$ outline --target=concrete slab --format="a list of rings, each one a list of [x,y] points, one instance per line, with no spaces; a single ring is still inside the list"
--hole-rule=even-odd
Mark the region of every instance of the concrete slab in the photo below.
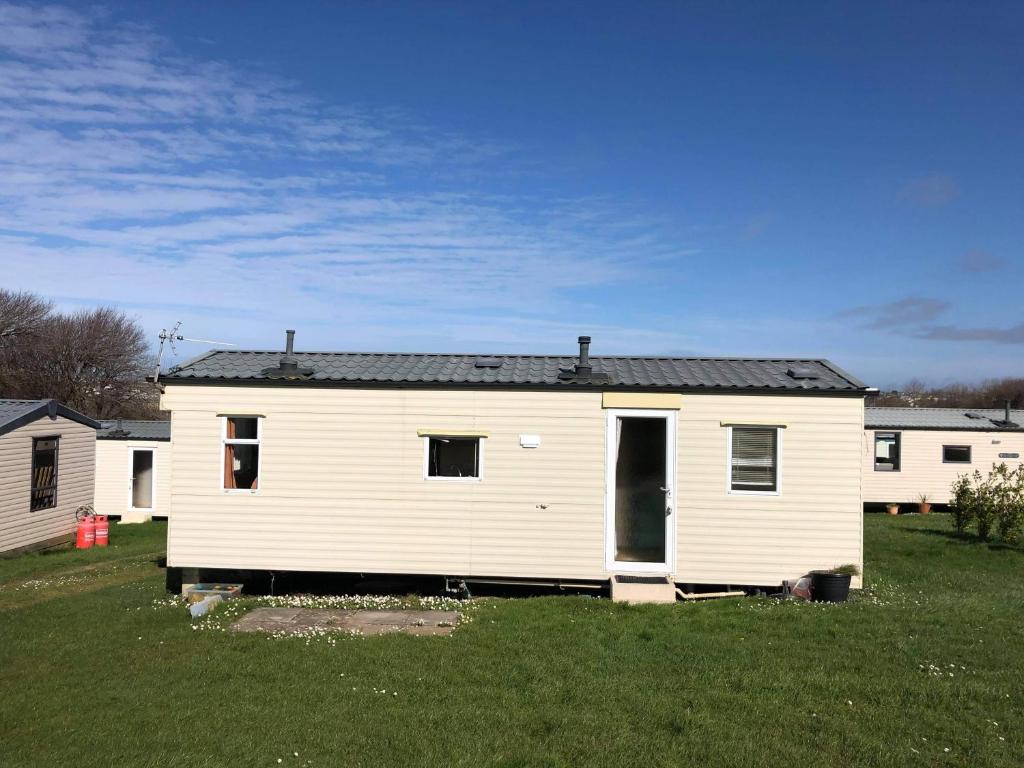
[[[257,608],[239,619],[231,626],[235,631],[276,633],[283,632],[299,633],[307,630],[349,632],[371,636],[398,632],[413,635],[450,635],[458,622],[459,613],[452,611],[413,610],[361,610],[286,608]]]
[[[631,574],[615,574],[611,580],[611,594],[613,602],[623,602],[636,604],[657,603],[674,603],[676,599],[676,589],[674,584],[668,576],[654,576]]]

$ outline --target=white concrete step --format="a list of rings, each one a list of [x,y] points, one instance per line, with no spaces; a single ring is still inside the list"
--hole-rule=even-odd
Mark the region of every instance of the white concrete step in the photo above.
[[[624,602],[637,604],[644,603],[674,603],[676,599],[676,588],[674,583],[668,575],[629,574],[614,574],[611,579],[611,594],[613,602]]]

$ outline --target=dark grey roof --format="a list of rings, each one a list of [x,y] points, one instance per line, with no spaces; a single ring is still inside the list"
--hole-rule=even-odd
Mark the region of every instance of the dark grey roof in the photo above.
[[[294,356],[300,368],[312,368],[312,376],[287,384],[330,383],[339,385],[508,386],[570,388],[689,390],[725,390],[851,393],[867,391],[866,385],[825,360],[809,359],[688,358],[591,356],[595,380],[559,378],[560,371],[571,369],[578,359],[573,356],[296,352]],[[211,381],[237,383],[269,381],[263,370],[278,365],[282,352],[274,351],[215,350],[173,368],[160,379],[165,382],[194,382]],[[478,365],[479,358],[487,358],[488,367]],[[608,376],[608,384],[600,380],[600,375]]]
[[[0,434],[7,433],[47,415],[54,416],[61,416],[97,429],[100,423],[53,400],[0,399]]]
[[[162,420],[103,420],[100,429],[97,434],[97,439],[116,440],[145,440],[170,441],[170,421]]]
[[[1006,414],[1003,409],[966,409],[899,407],[867,407],[865,411],[865,426],[869,429],[908,429],[964,431],[1024,431],[1024,410],[1011,410],[1011,420],[1017,427],[1000,426]]]

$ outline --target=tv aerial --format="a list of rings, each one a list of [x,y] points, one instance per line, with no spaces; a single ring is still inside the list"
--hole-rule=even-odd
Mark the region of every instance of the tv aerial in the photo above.
[[[160,341],[157,358],[153,381],[157,382],[159,377],[165,345],[169,348],[172,354],[176,357],[178,353],[176,343],[181,342],[202,343],[223,346],[238,346],[233,343],[213,340],[185,337],[179,333],[182,322],[178,320],[170,330],[165,328],[157,335]]]

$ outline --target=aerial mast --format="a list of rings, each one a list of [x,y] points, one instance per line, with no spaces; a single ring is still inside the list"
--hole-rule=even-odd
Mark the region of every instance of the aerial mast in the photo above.
[[[179,319],[169,331],[165,328],[158,333],[159,345],[153,380],[155,384],[158,380],[160,374],[165,345],[169,348],[173,355],[178,356],[176,342],[201,343],[222,346],[238,346],[231,342],[185,337],[179,333],[182,323]]]

